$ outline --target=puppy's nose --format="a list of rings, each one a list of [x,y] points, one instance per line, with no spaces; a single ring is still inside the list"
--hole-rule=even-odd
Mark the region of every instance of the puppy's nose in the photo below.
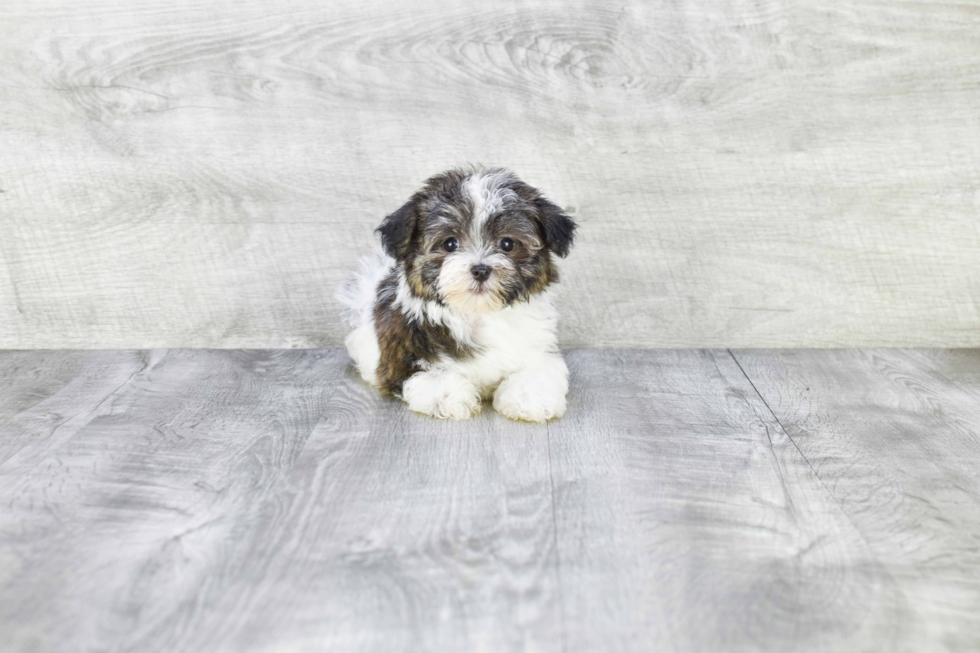
[[[476,265],[471,268],[471,272],[473,276],[477,281],[482,282],[486,280],[490,276],[491,268],[487,265],[479,264],[481,265]]]

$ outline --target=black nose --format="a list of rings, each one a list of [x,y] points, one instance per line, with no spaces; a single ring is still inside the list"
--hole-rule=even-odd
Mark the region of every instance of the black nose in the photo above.
[[[489,266],[480,264],[472,267],[471,272],[474,278],[478,281],[483,282],[489,277],[491,270]]]

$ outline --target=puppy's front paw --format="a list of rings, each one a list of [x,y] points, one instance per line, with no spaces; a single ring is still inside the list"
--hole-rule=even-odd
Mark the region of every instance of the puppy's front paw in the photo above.
[[[567,383],[563,376],[559,377],[539,372],[519,372],[504,379],[494,393],[493,404],[496,411],[514,420],[542,423],[554,418],[560,418],[565,414]]]
[[[449,372],[419,372],[406,381],[403,387],[402,396],[410,409],[416,412],[443,419],[466,420],[480,412],[481,406],[481,399],[475,386],[462,375]]]

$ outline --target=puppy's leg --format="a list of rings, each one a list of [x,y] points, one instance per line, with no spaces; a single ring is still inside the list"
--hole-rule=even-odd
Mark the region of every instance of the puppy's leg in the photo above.
[[[370,385],[377,386],[377,370],[380,358],[380,350],[373,324],[369,323],[356,328],[346,337],[345,342],[346,348],[361,376]]]
[[[554,354],[535,362],[524,368],[505,377],[494,392],[493,407],[500,413],[511,419],[533,422],[545,422],[553,418],[563,417],[566,407],[566,395],[568,388],[568,372],[566,364],[560,354]]]
[[[416,373],[405,382],[402,389],[402,396],[411,410],[443,419],[465,420],[478,413],[481,408],[481,400],[479,392],[472,382],[457,372],[441,369],[434,369]]]

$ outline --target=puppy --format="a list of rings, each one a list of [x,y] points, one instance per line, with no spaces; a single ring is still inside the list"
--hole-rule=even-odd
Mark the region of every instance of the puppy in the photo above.
[[[568,372],[557,339],[557,314],[548,288],[559,279],[553,256],[565,257],[570,250],[576,225],[566,213],[506,169],[454,169],[429,178],[404,206],[386,217],[378,230],[383,250],[363,260],[360,269],[336,293],[353,328],[344,343],[363,379],[384,393],[402,398],[413,411],[440,418],[464,420],[480,412],[482,400],[492,398],[495,410],[512,419],[540,423],[565,414]]]

